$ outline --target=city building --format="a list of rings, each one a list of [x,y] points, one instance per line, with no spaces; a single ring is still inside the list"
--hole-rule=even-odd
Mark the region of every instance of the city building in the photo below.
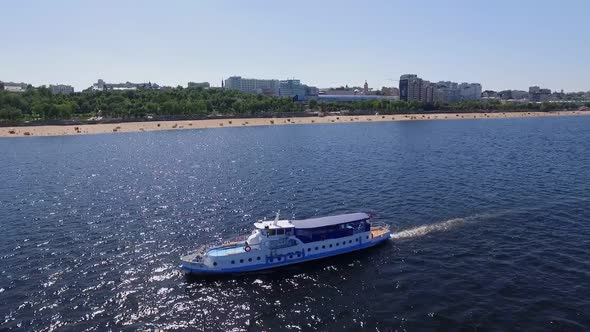
[[[435,102],[444,103],[454,103],[458,102],[461,98],[460,97],[459,87],[458,83],[449,81],[439,81],[436,85],[434,100]]]
[[[395,96],[370,95],[359,94],[355,95],[338,95],[320,94],[317,98],[318,101],[325,102],[350,102],[354,101],[375,100],[379,100],[383,99],[388,100],[398,100],[399,98]]]
[[[399,97],[399,89],[395,87],[382,87],[381,91],[381,95],[386,96],[392,96]]]
[[[434,98],[435,86],[434,84],[428,81],[423,80],[421,85],[420,88],[420,92],[419,101],[423,102],[424,103],[430,103],[434,102]]]
[[[279,95],[280,88],[280,84],[279,80],[271,79],[253,79],[243,78],[239,76],[232,76],[225,80],[224,88],[230,90],[236,90],[240,91],[244,93],[261,94],[277,96]]]
[[[74,93],[74,89],[72,86],[68,85],[59,84],[57,85],[50,85],[49,88],[52,94],[62,94],[66,95]]]
[[[358,94],[358,90],[351,89],[329,88],[328,89],[324,89],[320,90],[319,94],[322,95],[354,95]]]
[[[436,89],[436,85],[428,81],[421,79],[417,75],[413,74],[405,74],[400,77],[399,86],[399,94],[400,100],[409,101],[415,101],[427,103],[431,103],[435,101]]]
[[[500,100],[500,97],[498,92],[491,90],[486,90],[482,92],[481,97],[482,100],[490,101],[495,100]]]
[[[187,87],[190,88],[208,88],[210,87],[210,83],[208,82],[188,82]]]
[[[366,95],[370,94],[369,93],[369,87],[367,82],[366,79],[363,87],[363,93]]]
[[[320,91],[317,87],[304,85],[305,89],[305,91],[306,99],[317,97],[320,93]]]
[[[531,97],[529,97],[529,93],[527,91],[517,90],[511,90],[511,99],[516,100],[527,100]]]
[[[25,83],[5,82],[0,82],[1,83],[3,84],[3,90],[9,92],[20,93],[25,92],[29,84]]]
[[[302,101],[306,99],[306,89],[305,85],[301,84],[300,80],[293,79],[283,80],[279,82],[279,97],[289,97],[295,100]]]
[[[496,91],[490,90],[486,90],[482,92],[482,98],[496,98],[498,97],[498,93]]]
[[[479,100],[481,99],[482,89],[481,85],[478,83],[464,83],[466,82],[459,84],[460,98],[462,100]]]
[[[440,103],[454,103],[463,100],[481,100],[482,88],[479,83],[463,83],[459,84],[454,82],[446,81],[441,81],[437,83],[433,83],[429,81],[420,78],[414,74],[405,74],[400,77],[399,84],[399,95],[401,100],[408,101],[417,101],[425,103],[439,102]]]
[[[514,100],[525,101],[529,99],[529,93],[525,91],[519,90],[504,90],[497,93],[497,98],[504,100]],[[483,94],[485,97],[485,90]]]
[[[406,74],[401,76],[399,82],[400,100],[407,101],[419,101],[420,89],[422,80],[414,74]]]
[[[535,102],[542,102],[549,101],[551,96],[551,90],[549,89],[545,89],[541,88],[538,86],[532,86],[530,87],[529,88],[529,95],[530,101]]]
[[[149,82],[147,83],[132,83],[128,81],[125,83],[107,83],[100,79],[89,89],[99,91],[116,90],[120,91],[131,90],[143,89],[152,90],[157,90],[161,87],[157,84]]]

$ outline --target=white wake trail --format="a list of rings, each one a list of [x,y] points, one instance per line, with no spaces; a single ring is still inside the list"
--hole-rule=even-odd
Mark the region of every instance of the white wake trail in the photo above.
[[[431,224],[424,225],[413,228],[406,230],[400,231],[392,234],[391,239],[402,239],[413,238],[423,236],[433,232],[437,232],[448,231],[455,228],[463,225],[467,223],[471,223],[481,221],[487,219],[493,218],[503,214],[507,213],[507,211],[500,211],[495,213],[489,214],[491,213],[478,214],[471,216],[463,218],[455,218],[447,220],[442,222]]]
[[[425,225],[391,234],[393,239],[398,239],[413,238],[423,236],[430,233],[438,231],[447,231],[451,229],[461,225],[465,223],[465,218],[455,218],[442,222],[433,224]]]

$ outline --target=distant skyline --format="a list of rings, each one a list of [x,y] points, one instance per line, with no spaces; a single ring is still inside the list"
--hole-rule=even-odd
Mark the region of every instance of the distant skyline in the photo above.
[[[30,83],[34,85],[71,84],[79,91],[87,88],[101,78],[108,82],[156,82],[163,85],[184,86],[190,81],[207,81],[218,87],[222,79],[234,75],[246,77],[279,79],[296,78],[306,84],[319,87],[362,86],[366,80],[370,87],[397,86],[400,74],[413,73],[429,81],[479,82],[485,90],[526,89],[533,84],[559,91],[590,91],[590,34],[586,23],[590,2],[583,0],[565,0],[561,2],[537,0],[479,2],[459,0],[414,2],[386,0],[366,1],[331,0],[317,1],[302,0],[295,2],[253,0],[249,1],[206,0],[200,1],[124,1],[104,0],[92,2],[24,0],[3,3],[0,18],[4,27],[0,57],[0,80]]]

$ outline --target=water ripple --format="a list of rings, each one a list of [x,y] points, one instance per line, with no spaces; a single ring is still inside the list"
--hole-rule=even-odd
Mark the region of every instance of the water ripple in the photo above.
[[[590,273],[587,249],[590,245],[590,172],[588,119],[543,119],[386,123],[226,129],[73,137],[55,137],[0,141],[0,225],[4,231],[0,249],[0,330],[71,330],[319,330],[568,330],[590,330],[590,291],[586,286]],[[248,231],[255,218],[272,217],[279,208],[286,217],[303,217],[360,210],[373,212],[396,230],[392,242],[367,251],[276,271],[239,277],[185,278],[177,269],[179,256],[206,242]]]

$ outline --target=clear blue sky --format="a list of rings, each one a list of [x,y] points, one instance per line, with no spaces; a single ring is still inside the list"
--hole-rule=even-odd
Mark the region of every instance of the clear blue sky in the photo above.
[[[481,82],[484,89],[527,89],[531,84],[569,91],[590,90],[590,0],[511,0],[488,1],[468,0],[379,1],[317,0],[281,1],[277,0],[127,1],[103,0],[95,1],[19,0],[3,2],[0,8],[2,27],[0,57],[0,80],[29,82],[35,85],[58,83],[72,84],[78,90],[88,87],[100,77],[108,82],[131,81],[150,81],[168,85],[185,85],[189,81],[207,81],[219,86],[222,77],[234,75],[259,78],[299,78],[305,83],[321,87],[363,84],[366,79],[371,87],[398,85],[399,74],[414,73],[425,79]]]

